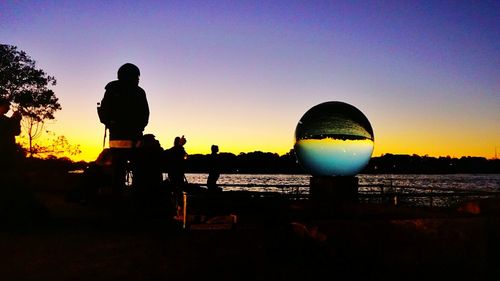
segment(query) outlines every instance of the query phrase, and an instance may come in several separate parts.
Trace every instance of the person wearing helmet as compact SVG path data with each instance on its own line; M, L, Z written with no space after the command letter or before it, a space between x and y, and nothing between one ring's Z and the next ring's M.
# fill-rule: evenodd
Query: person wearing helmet
M104 96L98 108L98 113L100 121L109 129L109 147L112 152L113 172L113 195L120 195L125 185L125 174L127 171L127 165L133 167L135 149L143 136L143 132L148 123L150 113L145 91L139 85L140 70L137 66L131 63L126 63L118 69L117 80L109 82L105 87L105 91Z
M138 67L130 63L126 63L119 68L118 73L118 79L107 84L105 88L105 93L100 105L100 116L101 122L105 124L109 130L110 134L110 147L116 146L121 146L119 142L113 141L133 141L137 142L142 136L144 129L148 123L149 117L149 108L145 92L139 85L139 81L140 71Z

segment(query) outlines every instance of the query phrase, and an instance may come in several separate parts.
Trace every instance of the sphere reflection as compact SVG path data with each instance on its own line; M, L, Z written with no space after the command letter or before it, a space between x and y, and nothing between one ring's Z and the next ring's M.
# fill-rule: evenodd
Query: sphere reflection
M371 157L374 146L374 138L372 128L368 120L363 113L353 106L343 102L333 101L319 104L307 111L300 120L295 131L295 142L294 149L298 161L305 170L311 174L317 176L353 176L360 172L368 163Z

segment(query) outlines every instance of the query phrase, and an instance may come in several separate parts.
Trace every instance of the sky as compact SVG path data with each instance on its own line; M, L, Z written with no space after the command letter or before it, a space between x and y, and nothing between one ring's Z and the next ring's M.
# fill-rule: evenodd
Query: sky
M144 132L154 134L164 148L171 147L175 136L185 135L187 142L185 148L189 154L209 154L211 144L217 144L222 152L234 153L259 151L283 154L293 148L295 127L300 119L312 106L329 101L342 101L355 106L370 120L375 139L374 157L388 153L454 157L477 156L491 158L500 153L500 2L495 1L230 1L0 1L0 43L17 46L37 62L36 66L57 79L57 85L52 87L62 106L54 121L47 122L46 128L58 135L64 135L72 145L78 144L83 152L72 159L93 161L103 148L104 125L99 122L95 105L103 98L105 84L115 79L118 68L129 61L141 69L140 86L146 91L151 113L149 123Z

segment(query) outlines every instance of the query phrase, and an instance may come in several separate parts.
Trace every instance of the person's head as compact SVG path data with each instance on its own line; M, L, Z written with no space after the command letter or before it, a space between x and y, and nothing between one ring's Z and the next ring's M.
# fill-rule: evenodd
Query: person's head
M219 150L219 149L217 145L212 145L211 148L211 152L214 154L220 151Z
M154 134L144 134L142 138L142 146L144 147L148 147L161 146L158 140L157 141Z
M131 63L127 63L123 65L118 69L117 77L118 75L118 80L128 82L132 82L138 84L139 82L140 71L138 67L135 65Z
M7 99L3 97L0 97L0 114L6 114L10 109L10 101Z
M184 134L182 137L177 136L176 138L175 136L174 142L174 146L183 146L187 141L185 137L184 138Z
M180 144L180 142L181 138L177 136L176 138L175 136L174 142L174 146L179 146Z

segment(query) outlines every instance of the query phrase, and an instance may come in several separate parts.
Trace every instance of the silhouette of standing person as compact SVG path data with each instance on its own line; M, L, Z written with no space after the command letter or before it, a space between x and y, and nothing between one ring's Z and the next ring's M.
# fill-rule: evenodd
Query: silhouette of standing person
M119 80L109 82L105 87L105 91L104 96L98 108L98 112L101 123L105 124L110 133L109 145L112 155L113 170L112 183L113 195L120 196L125 185L125 175L128 165L132 166L133 171L135 149L138 145L143 135L144 129L148 123L150 114L148 103L145 92L139 85L140 70L135 64L127 63L119 67L117 75Z
M217 180L219 179L220 175L220 167L218 151L219 153L219 147L216 145L212 145L211 148L211 153L209 157L209 172L207 180L207 186L208 190L213 191L221 191L221 188L217 186Z
M18 161L22 154L15 140L15 136L18 136L21 132L21 127L20 122L22 117L18 111L14 112L10 118L6 115L10 109L10 101L4 97L0 97L0 172L8 174L8 171L14 170Z
M187 142L184 136L180 137L175 137L173 146L165 151L165 157L167 164L168 179L172 188L172 198L177 210L177 214L179 217L181 213L182 199L182 193L184 184L186 183L185 178L185 161L187 158L187 154L184 148L184 144Z
M185 163L184 163L187 158L187 154L184 148L184 144L187 142L184 136L181 137L177 137L174 139L174 143L172 147L166 151L168 164L169 168L168 171L168 178L173 187L176 189L180 188L185 182Z

